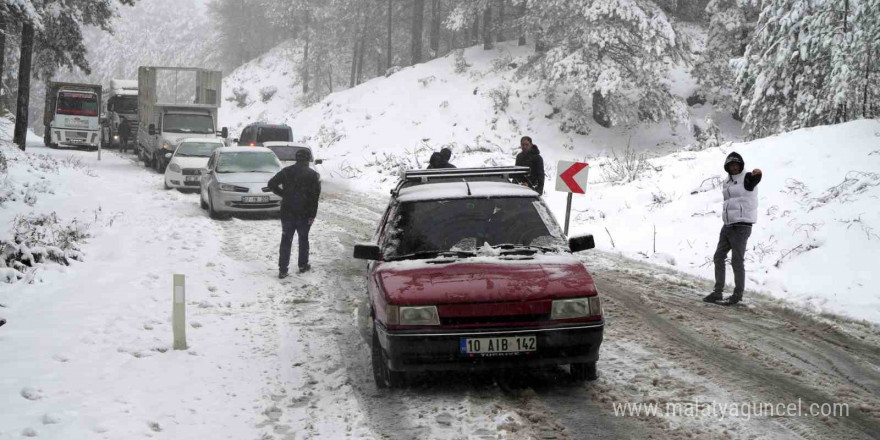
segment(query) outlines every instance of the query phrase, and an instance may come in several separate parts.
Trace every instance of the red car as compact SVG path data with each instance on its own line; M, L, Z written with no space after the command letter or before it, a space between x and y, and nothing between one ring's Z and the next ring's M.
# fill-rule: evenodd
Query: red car
M488 369L527 366L569 365L573 378L590 381L597 377L596 362L603 337L604 321L599 297L591 275L571 253L594 248L592 235L567 240L546 205L535 191L513 182L522 181L529 168L509 167L502 168L408 171L395 190L372 244L356 244L353 256L370 261L367 274L373 327L372 360L375 379L379 387L396 387L404 384L406 372L432 370Z

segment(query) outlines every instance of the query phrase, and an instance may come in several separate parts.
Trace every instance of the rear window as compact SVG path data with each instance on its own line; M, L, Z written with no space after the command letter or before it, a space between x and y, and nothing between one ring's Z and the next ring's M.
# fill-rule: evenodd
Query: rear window
M258 129L258 133L256 142L259 144L275 141L292 142L291 133L288 127L263 127Z
M407 202L401 203L396 216L392 220L386 242L386 256L400 256L418 252L439 251L473 251L487 244L492 245L507 244L544 247L558 245L559 238L553 237L536 204L540 204L537 198L525 197L507 197L487 199L463 199Z
M61 92L58 96L58 100L56 110L57 114L88 116L98 116L98 102L96 94L72 92Z
M219 173L259 172L271 173L275 173L281 169L281 164L273 153L269 152L262 151L258 152L228 152L220 154L216 170Z
M295 157L298 150L303 150L309 151L309 160L313 162L313 158L309 149L308 148L292 146L269 146L267 147L275 153L279 160L284 161L295 161Z

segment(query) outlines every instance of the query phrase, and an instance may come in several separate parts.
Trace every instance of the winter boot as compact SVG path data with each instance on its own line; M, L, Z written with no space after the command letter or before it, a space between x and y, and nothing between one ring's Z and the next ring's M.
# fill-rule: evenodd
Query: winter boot
M742 298L742 294L738 295L735 294L731 296L725 301L722 304L726 306L732 306L737 304L741 302Z
M288 271L279 271L278 278L280 279L284 279L288 277L289 275Z
M703 299L704 302L713 303L715 303L722 300L723 298L722 294L713 292L705 297Z
M301 266L300 265L298 273L303 273L308 272L311 268L312 267L308 264L306 264Z

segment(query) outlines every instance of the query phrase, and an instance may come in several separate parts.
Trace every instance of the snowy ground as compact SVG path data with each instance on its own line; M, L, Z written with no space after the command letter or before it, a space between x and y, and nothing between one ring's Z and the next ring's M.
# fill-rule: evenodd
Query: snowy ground
M815 319L778 308L775 302L756 294L749 308L727 309L698 302L707 282L674 271L598 251L583 255L603 295L609 324L601 353L599 381L586 384L571 384L562 368L457 375L435 374L416 377L409 389L378 391L372 382L364 310L363 264L348 257L353 243L369 237L386 202L385 197L356 190L346 179L328 179L312 239L314 272L278 282L275 270L279 221L252 217L212 222L198 206L197 195L162 190L161 177L126 156L106 151L100 163L93 152L47 150L35 138L25 155L1 143L10 165L6 183L20 191L46 181L31 207L24 199L6 202L0 209L3 223L16 213L56 211L60 217L90 223L91 238L81 246L85 260L67 267L44 263L26 280L0 286L0 314L10 322L0 329L0 439L28 437L67 439L90 438L226 438L243 439L368 438L412 439L751 438L872 438L880 428L880 332L873 326L827 318ZM777 417L771 418L614 416L615 402L793 402L800 398L808 402L845 402L852 408L849 417ZM171 350L171 278L174 273L187 274L188 351Z
M387 78L375 78L355 88L338 92L307 108L303 105L291 56L296 50L285 44L235 71L224 81L224 96L229 97L233 89L247 89L250 100L243 109L224 102L220 120L236 134L244 124L258 120L290 123L296 137L306 140L323 160L322 175L356 182L359 190L385 194L396 182L400 168L424 168L431 153L446 145L454 150L452 162L459 166L512 165L520 135L531 135L541 149L548 177L546 197L558 218L564 216L566 194L553 191L558 160L585 160L591 164L589 194L573 199L572 233L594 233L598 248L674 266L679 270L706 278L715 276L710 263L720 227L721 192L719 187L724 157L733 150L744 155L748 169L762 168L766 176L759 187L759 219L750 240L747 258L748 286L819 314L826 312L880 323L880 297L871 283L876 267L873 256L880 252L880 210L876 209L880 188L880 122L864 121L799 131L746 143L727 143L698 152L685 149L696 144L689 125L651 124L607 129L594 125L588 134L563 133L559 127L570 112L566 104L571 91L557 90L552 98L531 79L517 77L514 66L525 62L532 49L504 43L491 52L475 47L463 51L468 70L457 73L455 55L403 69ZM609 155L623 156L627 145L648 155L646 170L630 183L618 181L609 172ZM708 104L691 107L691 123L704 127L707 115L718 123L727 141L741 137L736 121ZM673 92L684 99L696 86L685 68L677 68L670 80ZM504 111L494 107L492 95L506 86L509 90L509 103ZM275 88L277 97L262 102L260 90Z

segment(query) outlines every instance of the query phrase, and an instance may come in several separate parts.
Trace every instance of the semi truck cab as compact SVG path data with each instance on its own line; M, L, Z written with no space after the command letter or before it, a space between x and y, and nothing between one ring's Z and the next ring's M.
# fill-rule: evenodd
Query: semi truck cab
M82 88L59 86L47 104L45 141L48 146L66 146L99 148L101 142L100 121L100 89L96 90L80 89Z

